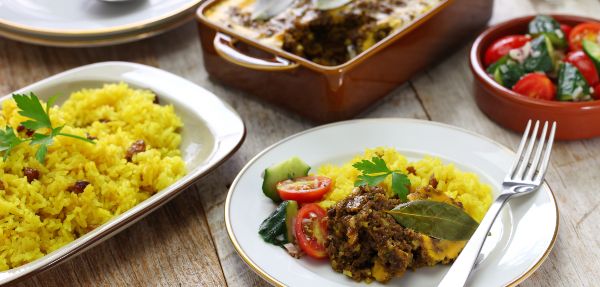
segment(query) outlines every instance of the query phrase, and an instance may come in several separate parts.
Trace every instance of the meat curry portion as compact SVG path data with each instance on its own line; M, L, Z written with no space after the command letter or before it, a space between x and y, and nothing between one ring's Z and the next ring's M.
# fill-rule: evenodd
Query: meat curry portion
M253 17L253 12L255 0L223 0L209 10L206 15L210 20L226 26L243 35L273 47L279 48L305 58L318 64L332 66L343 64L373 46L396 30L406 26L441 2L443 0L355 0L335 9L323 10L317 8L312 0L294 0L289 8L278 14L266 19Z
M455 241L439 240L403 227L394 220L387 212L402 203L399 199L389 198L385 190L380 187L358 187L351 195L328 210L328 238L326 248L333 269L357 281L373 281L386 282L395 277L402 276L406 270L426 266L432 266L439 263L446 264L452 262L458 255L467 241ZM415 191L409 195L409 199L429 199L439 201L443 201L460 206L444 195L430 186Z

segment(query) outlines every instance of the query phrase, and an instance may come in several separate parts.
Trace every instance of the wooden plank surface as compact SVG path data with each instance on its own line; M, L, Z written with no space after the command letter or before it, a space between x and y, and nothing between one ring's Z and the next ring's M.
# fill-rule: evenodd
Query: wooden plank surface
M262 286L267 284L247 267L236 254L226 234L223 214L225 197L229 186L244 164L264 148L283 138L313 126L309 122L210 80L203 67L195 26L191 23L169 33L136 43L103 48L77 49L48 48L18 43L0 38L0 93L4 94L63 70L98 61L117 60L137 62L156 66L184 77L212 91L233 106L246 122L248 134L245 143L233 157L184 193L149 216L111 239L80 256L46 272L23 281L19 286L112 285L151 285ZM559 204L561 225L557 243L549 258L533 276L521 285L525 286L597 286L594 275L600 266L600 214L596 210L600 204L600 197L595 195L600 184L600 139L583 141L560 142L555 149L548 180L556 195ZM518 143L518 135L497 126L478 110L472 98L471 89L472 77L468 68L467 57L470 43L466 43L464 47L430 70L415 76L412 81L398 88L380 103L363 113L359 117L407 117L433 120L459 126L482 134L511 147ZM600 15L600 2L596 0L496 0L492 24L514 17L539 12L560 12L591 16Z

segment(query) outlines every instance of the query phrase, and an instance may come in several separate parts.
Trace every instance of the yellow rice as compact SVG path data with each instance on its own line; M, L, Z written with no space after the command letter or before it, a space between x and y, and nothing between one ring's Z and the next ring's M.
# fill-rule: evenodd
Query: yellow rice
M21 144L12 151L6 162L0 158L0 179L4 188L0 188L0 270L6 270L32 261L65 245L115 216L124 212L171 184L186 173L185 164L180 155L179 147L181 140L180 130L183 124L171 105L160 106L152 103L156 96L150 91L132 89L123 83L106 85L100 89L86 89L73 93L61 107L51 107L50 115L53 126L65 125L63 132L83 136L89 135L97 137L96 144L90 144L80 140L58 136L49 148L44 166L35 159L36 146ZM17 114L18 110L14 101L4 101L0 115L0 128L10 125L16 130L19 124L27 119ZM146 144L146 151L136 154L130 163L125 159L127 150L133 142L142 138ZM25 167L35 168L40 171L40 179L29 183L21 170ZM84 180L91 183L79 194L67 190L78 180Z
M411 184L410 189L414 190L419 187L427 186L433 174L438 182L437 188L451 198L463 204L465 211L475 219L480 222L491 203L492 199L491 186L480 182L476 174L460 171L453 164L444 165L440 159L432 157L427 157L415 162L409 162L406 157L393 148L378 147L374 149L367 149L364 154L358 156L341 166L325 165L319 168L317 174L333 178L333 188L324 197L320 205L324 207L329 207L351 194L356 180L361 173L351 165L364 159L370 160L375 156L381 156L391 170L400 170L407 174L407 167L412 166L416 171L416 175L408 174ZM389 192L391 185L391 175L382 183Z

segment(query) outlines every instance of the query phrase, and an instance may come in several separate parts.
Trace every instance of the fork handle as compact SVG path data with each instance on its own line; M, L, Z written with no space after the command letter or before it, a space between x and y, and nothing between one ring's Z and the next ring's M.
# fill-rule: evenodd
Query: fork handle
M481 250L490 229L502 208L512 194L503 192L493 203L480 223L478 227L463 249L458 257L452 265L449 271L438 285L438 287L455 287L464 286L472 270Z

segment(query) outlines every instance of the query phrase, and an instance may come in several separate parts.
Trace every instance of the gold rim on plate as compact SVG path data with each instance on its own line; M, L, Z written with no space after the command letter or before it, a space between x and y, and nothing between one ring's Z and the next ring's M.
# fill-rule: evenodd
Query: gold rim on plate
M275 147L285 142L313 131L358 121L371 121L388 120L393 118L381 118L379 119L364 119L344 121L325 125L306 130L286 138L270 146L252 158L237 175L232 184L228 192L225 203L225 223L228 236L236 251L246 264L256 273L271 284L278 287L285 287L285 285L263 270L252 261L243 250L239 244L233 233L229 215L230 209L230 203L234 188L236 187L241 176L250 166L254 162ZM544 181L544 185L549 191L556 210L556 225L551 242L548 247L538 261L519 277L509 283L504 287L514 287L521 283L535 272L547 258L555 244L557 238L559 225L559 211L555 196L552 190L548 184ZM471 131L461 128L437 122L427 121L431 124L445 127L464 132L475 136L479 138L483 138L498 146L500 148L514 154L512 150L500 143ZM401 119L404 121L424 121L413 119Z
M120 35L115 35L103 38L95 38L84 40L80 38L72 39L47 38L30 35L19 34L12 31L4 30L0 27L0 35L9 39L25 43L56 47L69 47L73 48L82 47L97 47L127 43L151 37L168 31L178 27L193 19L193 14L189 14L158 26L136 33L127 33Z
M0 18L0 26L5 26L4 29L10 29L15 31L11 34L15 34L18 32L48 36L101 36L107 34L125 33L134 30L144 29L153 24L160 24L160 22L168 21L182 13L186 13L188 10L192 10L198 6L199 6L202 0L193 0L181 8L162 16L155 17L134 23L107 28L101 28L81 30L50 29L46 28L37 28L32 26L20 24Z

